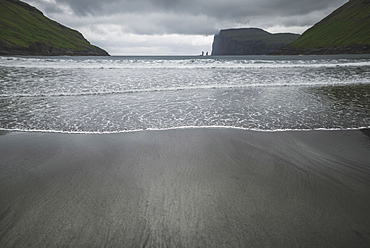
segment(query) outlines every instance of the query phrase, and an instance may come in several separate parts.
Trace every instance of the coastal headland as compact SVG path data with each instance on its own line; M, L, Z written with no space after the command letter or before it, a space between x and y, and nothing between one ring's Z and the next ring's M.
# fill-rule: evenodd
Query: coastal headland
M75 56L106 56L110 55L105 50L93 45L78 31L74 30L48 18L40 11L36 8L24 2L16 0L0 0L0 55L15 56L13 55L32 56L58 56L62 55Z

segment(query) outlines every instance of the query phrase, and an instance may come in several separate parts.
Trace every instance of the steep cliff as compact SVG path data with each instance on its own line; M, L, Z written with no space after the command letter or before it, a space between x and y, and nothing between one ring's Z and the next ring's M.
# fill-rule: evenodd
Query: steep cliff
M212 55L262 55L269 54L273 53L277 51L282 47L296 40L300 36L297 34L286 33L272 34L259 28L243 28L239 29L231 29L221 30L219 34L215 35L212 47Z
M370 0L351 0L337 9L329 15L302 34L303 35L280 52L284 54L349 54L370 53Z
M42 12L27 4L18 0L0 0L0 55L93 55L105 56L109 54L102 49L92 45L84 38L82 34L77 31L64 26L45 17Z

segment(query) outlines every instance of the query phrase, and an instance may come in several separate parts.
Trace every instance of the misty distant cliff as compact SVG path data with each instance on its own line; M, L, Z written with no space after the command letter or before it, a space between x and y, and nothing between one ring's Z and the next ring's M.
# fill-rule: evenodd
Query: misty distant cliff
M272 34L264 30L256 28L241 28L239 29L231 29L221 30L219 34L215 35L212 47L212 55L264 55L274 53L281 49L282 47L287 45L297 39L299 36L298 34L284 33Z

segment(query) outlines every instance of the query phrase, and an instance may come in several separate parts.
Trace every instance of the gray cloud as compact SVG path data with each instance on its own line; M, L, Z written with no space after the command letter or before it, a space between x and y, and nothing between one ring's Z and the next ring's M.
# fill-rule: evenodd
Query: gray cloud
M296 30L300 32L319 21L348 0L312 0L308 1L298 0L178 0L59 0L22 0L37 7L49 17L67 26L80 30L87 30L87 38L93 42L104 44L108 44L109 35L102 36L107 32L111 35L121 36L125 33L143 35L169 35L173 34L190 35L211 35L217 33L219 29L238 27L257 27L269 30ZM104 33L105 29L110 29L113 25L117 31L114 34L111 30Z
M26 2L33 2L44 6L48 6L49 10L52 11L51 5L55 5L54 11L58 11L58 5L65 5L70 7L76 15L93 15L97 16L104 15L109 15L117 13L135 13L139 14L152 13L165 13L187 14L196 16L201 15L212 17L219 20L237 20L245 18L247 16L256 16L265 15L266 19L271 16L296 15L306 14L313 11L324 10L329 8L334 9L347 1L343 0L312 0L308 1L298 0L295 1L291 0L218 0L103 0L56 0L52 3L46 0L26 0Z
M346 1L330 0L293 1L291 0L231 0L227 1L221 0L113 0L55 0L51 2L47 0L28 0L42 7L48 13L61 16L63 11L68 7L76 17L92 17L97 18L107 16L119 16L122 18L114 18L125 26L129 26L128 31L140 34L161 34L165 33L188 34L203 34L208 35L223 26L226 28L234 25L245 26L252 25L263 28L267 28L276 25L282 25L286 26L293 25L311 25L323 18L330 10L333 10Z

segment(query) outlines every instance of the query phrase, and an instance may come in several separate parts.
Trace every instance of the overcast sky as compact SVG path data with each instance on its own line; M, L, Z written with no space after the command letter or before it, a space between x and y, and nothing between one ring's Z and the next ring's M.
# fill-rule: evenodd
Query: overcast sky
M258 27L273 33L280 32L302 33L308 28L348 1L348 0L232 0L22 0L40 9L48 17L58 22L81 32L91 43L104 49L112 55L196 55L204 51L211 52L213 37L221 29L245 27Z

